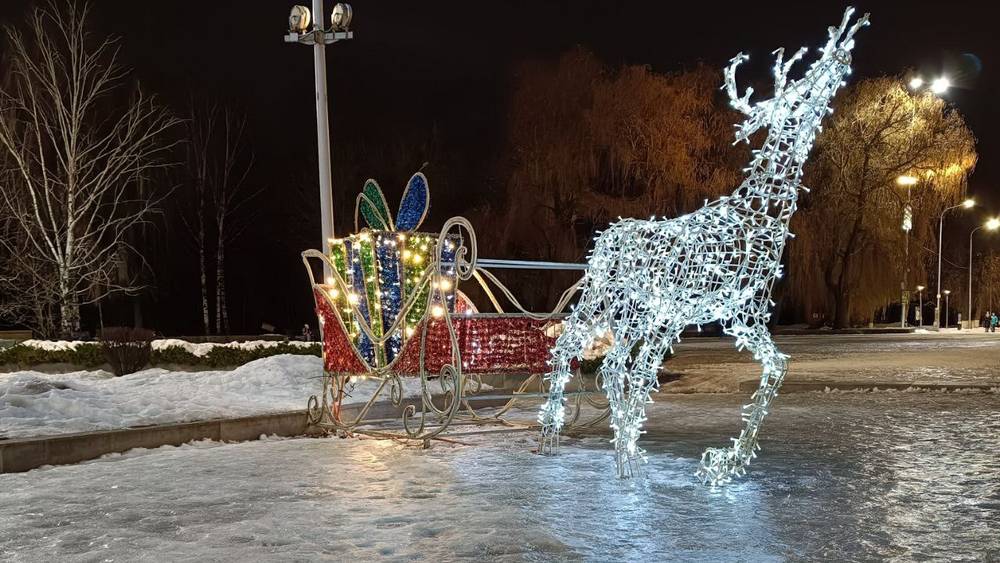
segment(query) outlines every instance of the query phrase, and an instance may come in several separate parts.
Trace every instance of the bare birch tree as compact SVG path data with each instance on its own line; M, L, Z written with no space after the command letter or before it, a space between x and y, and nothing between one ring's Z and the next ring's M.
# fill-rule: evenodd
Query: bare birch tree
M254 156L246 142L246 117L229 107L221 107L216 103L198 105L192 102L187 128L187 169L185 174L191 206L182 212L182 218L198 251L201 294L202 321L205 333L215 332L222 333L229 331L225 267L228 246L241 235L249 223L250 213L243 213L244 206L258 194L260 190L251 190L246 183L254 162ZM214 233L214 264L210 260L211 246ZM214 293L214 316L208 297ZM214 266L214 276L210 283L208 272Z
M10 81L0 91L0 146L6 166L0 179L0 208L27 242L18 251L31 255L33 282L55 293L61 334L68 335L79 330L79 307L113 293L135 291L135 284L118 279L117 265L120 251L139 252L125 240L128 230L147 219L157 204L156 198L137 196L136 181L164 164L172 144L161 140L166 132L177 123L151 98L138 89L126 103L119 102L127 71L118 64L119 46L115 38L94 38L86 30L88 8L71 2L57 7L54 3L32 9L25 32L12 27L5 30L9 53ZM3 240L9 253L16 241Z
M209 172L208 167L213 124L215 120L206 118L205 114L214 115L214 106L205 111L200 110L192 100L189 118L186 122L186 164L185 171L186 201L192 204L193 209L185 209L181 211L180 216L186 227L198 252L201 316L204 334L209 334L211 330L208 277L207 250L208 238L206 230L206 201L208 196Z
M228 107L222 111L221 117L223 130L217 170L211 186L216 232L216 333L229 332L228 307L226 297L225 261L227 245L237 239L247 225L246 216L238 214L241 208L260 192L248 191L246 181L254 162L254 154L247 149L245 138L247 118Z

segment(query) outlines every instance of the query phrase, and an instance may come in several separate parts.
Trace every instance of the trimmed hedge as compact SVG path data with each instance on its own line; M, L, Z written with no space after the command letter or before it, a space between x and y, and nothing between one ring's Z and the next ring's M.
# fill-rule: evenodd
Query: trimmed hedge
M321 357L321 344L317 342L307 346L292 345L284 342L277 345L250 350L217 346L204 356L198 356L179 346L174 346L152 351L149 366L172 365L218 368L239 366L258 359L283 354L311 355ZM107 362L100 343L79 343L74 350L49 350L19 345L0 351L0 365L15 365L21 368L26 368L43 364L62 363L69 364L86 369L98 368Z

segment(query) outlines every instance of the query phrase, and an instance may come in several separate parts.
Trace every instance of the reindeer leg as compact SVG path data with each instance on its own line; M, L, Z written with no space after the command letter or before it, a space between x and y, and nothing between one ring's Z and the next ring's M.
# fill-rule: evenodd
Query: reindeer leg
M777 349L770 334L762 323L752 326L736 325L725 331L737 338L737 345L745 345L762 365L762 372L759 387L751 397L752 402L743 407L743 416L744 426L739 436L733 439L733 446L726 448L709 448L703 453L700 470L696 474L707 484L716 485L728 483L733 477L745 475L745 468L757 454L759 431L771 403L776 395L785 375L787 368L786 356Z
M552 352L551 362L553 371L549 372L546 377L550 384L548 398L541 408L538 419L542 427L539 449L539 453L546 454L551 453L558 445L559 434L563 426L565 414L565 399L563 395L565 388L571 377L571 364L593 340L592 321L597 305L585 294L581 299L581 303L565 322L565 331L558 337Z
M605 358L600 369L602 384L607 396L611 411L610 418L610 426L614 433L613 442L616 448L616 464L619 477L628 478L632 473L633 460L629 452L629 442L634 447L636 437L631 437L628 429L632 414L625 392L626 377L631 350L634 344L632 340L616 335L614 345Z
M646 419L646 404L651 402L650 395L660 389L657 374L664 355L676 336L676 331L667 331L645 339L633 364L629 377L629 393L622 415L622 421L617 423L616 436L616 460L620 478L629 478L639 474L641 470L640 462L645 462L645 451L637 445L638 438L645 432L641 429Z

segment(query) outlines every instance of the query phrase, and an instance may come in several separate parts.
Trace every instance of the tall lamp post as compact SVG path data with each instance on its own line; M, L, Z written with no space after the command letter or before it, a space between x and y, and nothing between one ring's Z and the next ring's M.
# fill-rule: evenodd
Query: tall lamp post
M968 307L967 312L968 316L969 328L971 330L973 326L972 305L972 288L973 266L973 235L978 231L984 228L990 231L994 231L1000 228L1000 218L992 218L983 224L971 230L969 237L969 263L968 267L969 271L968 276Z
M941 76L930 81L925 81L920 75L915 75L908 81L909 88L918 95L926 91L938 96L945 94L952 84L947 76ZM917 178L910 176L901 176L896 180L899 184L907 187L907 206L904 212L904 228L907 232L906 247L907 266L904 270L904 279L902 287L905 287L909 267L908 258L908 240L909 230L906 225L908 220L912 225L912 212L909 205L910 188L918 182ZM939 237L937 297L934 316L934 326L940 329L940 306L941 290L940 286L941 268L941 235L944 213L953 207L945 210L942 214L939 229ZM905 327L908 298L907 293L904 289L902 299L907 302L902 306L903 310L902 326ZM971 200L966 200L962 205L968 208L975 204ZM915 122L916 116L916 106L910 119Z
M945 296L945 301L946 303L944 321L946 328L948 325L948 320L950 307L949 304L949 299L951 291L946 289L942 291Z
M329 257L334 233L333 201L327 85L325 45L353 38L353 32L348 31L352 17L352 10L349 4L337 3L331 13L331 29L324 28L324 0L312 0L312 10L304 6L297 5L292 8L289 18L289 33L284 36L284 42L313 46L314 58L315 90L317 122L318 156L322 242L322 247ZM329 265L324 264L324 278L330 277Z
M960 207L968 209L973 207L975 203L974 199L969 198L959 204L945 208L942 212L939 219L939 240L937 278L937 288L934 324L936 328L941 329L940 304L942 292L941 287L942 257L942 251L943 223L945 215L949 211Z
M922 285L918 285L916 288L918 292L919 308L917 318L918 324L922 329L923 325L923 310L922 293L924 289L927 289Z
M910 267L908 247L909 247L909 237L912 225L911 188L918 182L918 178L908 175L898 176L896 183L907 188L907 195L906 204L904 208L902 224L902 229L905 233L903 278L901 282L901 328L905 328L907 324L910 296L908 288L908 275Z

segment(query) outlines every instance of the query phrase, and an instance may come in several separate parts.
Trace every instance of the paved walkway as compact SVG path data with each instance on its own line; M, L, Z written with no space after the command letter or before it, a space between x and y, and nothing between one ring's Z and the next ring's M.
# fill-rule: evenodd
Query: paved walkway
M985 333L978 331L914 334L780 336L775 339L780 350L790 356L787 383L828 383L833 386L847 382L886 387L908 384L989 387L1000 387L1000 333ZM664 386L664 391L679 393L704 392L737 392L740 388L740 382L757 379L761 371L748 352L736 352L731 339L715 338L688 338L675 347L676 355L664 365L668 371L681 374L681 378Z

